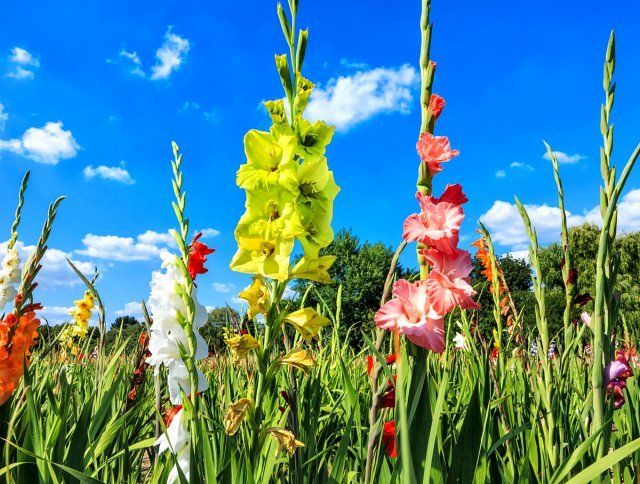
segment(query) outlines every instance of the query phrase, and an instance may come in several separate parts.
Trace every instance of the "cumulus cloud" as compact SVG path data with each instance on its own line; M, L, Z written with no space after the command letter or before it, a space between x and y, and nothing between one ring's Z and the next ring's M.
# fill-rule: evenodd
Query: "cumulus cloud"
M40 62L38 58L36 58L29 52L25 48L15 47L11 49L11 54L9 58L10 62L16 63L17 64L36 67L40 67Z
M493 206L479 218L488 228L494 241L501 246L508 247L513 251L518 252L524 250L528 243L527 237L524 226L516 205L508 202L500 201L495 201ZM525 205L533 226L535 226L540 244L547 244L559 240L561 228L561 213L559 208L545 204L539 205ZM623 196L618 207L618 232L625 233L640 231L640 189L633 189ZM580 215L567 212L567 222L569 227L580 225L587 222L599 225L602 223L599 206L596 206Z
M419 80L419 76L416 70L407 64L396 68L377 68L366 71L361 71L351 75L330 79L326 86L318 86L313 92L305 114L312 120L321 119L336 126L339 131L346 131L356 125L382 113L399 112L405 114L410 112L410 106L413 99L412 92Z
M178 70L185 61L190 48L190 43L188 39L174 33L172 26L169 26L165 32L162 44L155 52L155 64L148 69L144 65L140 56L136 50L130 51L123 46L118 53L120 62L112 58L107 58L107 63L126 65L130 74L143 78L147 78L153 80L160 80L169 78L174 71Z
M552 153L555 155L559 164L574 164L587 157L579 154L568 155L567 153L560 151L553 151ZM550 160L551 158L548 152L543 153L543 159Z
M155 55L156 59L156 63L151 69L151 79L156 80L165 79L169 77L173 72L179 68L186 58L190 47L190 42L185 38L173 33L171 25L166 31L162 45L157 50Z
M59 121L57 122L48 122L41 128L32 127L26 130L20 139L0 140L0 151L10 151L43 164L56 164L61 160L75 157L80 147L74 138L72 132L63 129L63 123Z
M512 257L518 259L522 259L528 262L529 262L529 253L528 249L524 249L520 250L515 250L507 253Z
M33 69L40 66L40 59L35 57L29 52L23 48L17 46L12 48L9 57L9 62L11 63L12 69L7 74L8 77L20 80L25 80L34 78L35 74Z
M204 228L202 229L194 232L194 234L198 233L202 233L202 238L211 238L219 235L221 231L211 228Z
M515 204L502 201L495 201L493 205L480 219L490 231L492 238L497 244L514 248L514 250L522 249L527 245L528 241L523 222ZM525 205L531 221L537 231L540 244L549 243L558 239L560 232L560 220L561 214L559 208L544 204L542 205ZM567 217L569 226L578 225L584 221L584 217L574 215L568 212Z
M90 262L73 260L72 254L55 248L49 248L45 254L42 261L42 268L37 277L37 281L41 287L49 288L60 287L72 287L83 283L68 264L67 259L68 257L81 272L89 277L94 273L94 265ZM17 241L15 246L19 253L21 264L24 264L35 249L34 245L25 246L22 241ZM6 241L0 244L0 259L6 255L7 245Z
M506 171L504 170L497 170L495 173L496 178L505 178L506 176Z
M137 238L138 242L145 244L156 245L175 245L175 240L173 236L167 231L162 233L151 230L147 230L142 234L138 235Z
M69 322L73 319L69 314L73 307L57 306L44 306L38 313L39 318L43 319L47 322L52 325L61 324Z
M127 169L122 166L112 166L100 165L95 167L91 165L89 165L84 168L83 173L85 179L89 180L98 177L107 180L114 181L129 185L134 184L135 180L131 176Z
M88 234L81 240L85 247L84 249L76 250L76 253L90 257L101 259L125 262L147 260L159 256L160 250L156 245L137 242L131 237L123 237L112 235L102 235Z
M217 292L224 293L228 293L234 288L233 284L227 283L214 282L213 284L212 282L212 288Z
M128 316L139 317L143 316L142 306L141 302L136 301L132 301L126 303L123 308L115 311L115 316Z
M175 247L175 240L169 232L160 232L148 230L136 237L125 237L114 235L102 235L88 234L81 240L86 248L76 250L75 253L99 259L123 262L140 261L150 260L156 257L160 257L162 252L169 247Z

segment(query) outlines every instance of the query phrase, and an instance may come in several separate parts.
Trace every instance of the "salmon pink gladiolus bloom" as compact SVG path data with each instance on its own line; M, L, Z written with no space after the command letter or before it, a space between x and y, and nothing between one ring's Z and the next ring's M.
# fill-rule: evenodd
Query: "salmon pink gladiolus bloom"
M446 103L445 99L437 94L432 94L430 98L429 109L432 113L434 119L437 120L439 117Z
M464 218L464 214L460 205L444 200L425 195L418 192L416 196L421 208L421 213L410 215L405 221L403 227L403 236L405 240L421 242L427 245L447 254L453 253L458 243L460 227ZM447 192L453 198L456 190L452 188Z
M418 346L440 353L445 349L445 337L443 317L434 310L427 294L427 281L419 281L412 283L402 279L394 283L393 292L394 298L383 305L375 316L376 325L381 329L396 330L401 334L406 335L408 339Z
M444 136L433 136L430 132L426 132L421 135L416 147L419 155L422 162L427 164L430 172L432 176L441 171L442 169L441 163L446 162L459 155L459 150L452 150L448 138Z
M440 314L447 314L458 305L463 309L478 309L480 305L472 299L476 293L469 283L469 276L473 268L469 254L466 250L455 249L453 253L447 254L434 249L430 249L422 252L432 268L426 281L428 295L434 310Z

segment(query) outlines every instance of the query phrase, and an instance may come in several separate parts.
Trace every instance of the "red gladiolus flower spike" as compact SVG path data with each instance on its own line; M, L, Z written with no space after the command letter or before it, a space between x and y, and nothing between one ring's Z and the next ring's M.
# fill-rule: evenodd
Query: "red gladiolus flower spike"
M189 247L188 270L193 280L195 280L198 274L203 274L207 272L207 270L204 266L208 255L213 253L214 249L209 248L207 245L198 241L202 237L202 233L198 233L193 239Z

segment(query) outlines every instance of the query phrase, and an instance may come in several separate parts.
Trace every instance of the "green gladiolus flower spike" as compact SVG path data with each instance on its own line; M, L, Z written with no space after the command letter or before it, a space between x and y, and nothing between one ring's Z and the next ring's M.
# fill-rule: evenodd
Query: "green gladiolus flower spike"
M281 177L286 176L286 171L295 170L297 163L293 160L296 147L295 137L283 135L276 140L271 133L251 129L245 136L244 143L247 162L240 167L237 173L237 185L244 189L251 190L262 186L267 187L278 183Z

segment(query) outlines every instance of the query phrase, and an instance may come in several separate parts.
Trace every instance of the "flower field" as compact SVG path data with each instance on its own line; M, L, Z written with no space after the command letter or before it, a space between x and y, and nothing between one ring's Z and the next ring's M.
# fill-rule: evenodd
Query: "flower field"
M272 21L279 22L283 36L272 74L280 80L282 92L265 92L269 127L249 130L242 141L246 158L237 168L236 183L246 203L234 231L235 255L223 263L246 277L246 287L237 293L245 312L226 311L220 347L213 346L206 330L210 315L199 297L217 251L190 223L190 187L197 182L188 146L171 145L171 162L161 168L171 175L171 184L157 188L172 194L172 206L158 208L174 214L172 242L150 277L148 295L142 304L143 326L131 333L109 327L97 269L92 276L66 259L82 284L64 327L56 333L44 330L39 282L51 234L55 232L64 197L52 201L31 255L24 259L18 249L33 176L27 172L20 186L16 211L0 273L0 433L0 481L10 483L139 483L226 482L230 483L599 482L637 482L640 477L640 390L638 383L637 329L631 326L620 303L619 204L640 150L640 145L623 161L613 154L616 50L613 32L605 47L601 131L599 213L593 290L581 286L557 151L547 144L561 219L561 314L551 311L541 243L527 206L515 199L527 236L531 303L520 304L488 227L478 221L477 239L469 245L462 236L466 207L474 203L448 169L462 151L439 128L439 119L447 115L447 101L435 91L439 59L432 59L431 0L421 1L419 70L421 126L416 126L415 187L415 212L396 222L400 244L381 270L384 280L367 326L355 327L347 321L342 286L332 279L342 255L332 252L334 207L341 199L341 169L330 161L334 127L307 114L315 84L305 76L305 58L314 54L307 30L298 29L298 0L289 0L285 6L278 4ZM416 262L416 270L402 270L398 260L408 255ZM489 331L480 329L480 312L488 317ZM330 301L321 288L336 287Z

